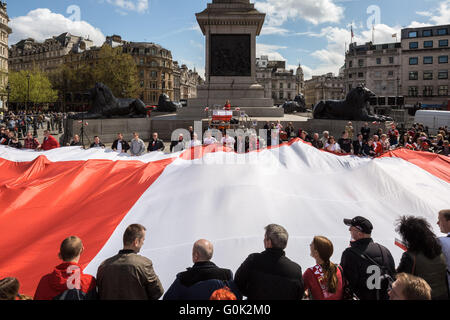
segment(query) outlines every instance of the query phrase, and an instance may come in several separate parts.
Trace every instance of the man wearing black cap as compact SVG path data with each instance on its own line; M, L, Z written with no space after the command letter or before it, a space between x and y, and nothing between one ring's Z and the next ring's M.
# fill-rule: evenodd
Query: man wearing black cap
M344 272L344 276L348 282L351 289L360 300L388 300L388 281L382 278L388 276L393 277L395 274L395 264L392 256L389 250L383 246L374 242L371 236L373 226L369 220L360 216L350 219L344 219L344 224L350 227L349 229L352 239L350 247L345 250L342 255L340 264Z

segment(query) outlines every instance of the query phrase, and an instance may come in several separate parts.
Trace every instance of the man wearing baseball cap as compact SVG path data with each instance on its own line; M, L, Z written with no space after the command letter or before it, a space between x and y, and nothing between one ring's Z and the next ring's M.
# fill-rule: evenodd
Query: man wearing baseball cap
M388 300L388 281L380 279L379 283L379 287L372 285L376 282L374 278L377 274L372 270L376 269L380 270L379 274L382 278L385 274L394 277L395 273L395 265L394 260L390 252L386 247L374 242L371 236L373 225L369 220L360 216L350 219L344 219L344 224L348 226L352 239L350 246L343 252L340 264L344 272L344 276L352 290L360 300Z

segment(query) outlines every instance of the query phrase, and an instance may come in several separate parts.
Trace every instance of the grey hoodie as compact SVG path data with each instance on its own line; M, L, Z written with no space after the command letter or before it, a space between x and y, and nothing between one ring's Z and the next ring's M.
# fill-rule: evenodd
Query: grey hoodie
M131 155L138 156L142 155L145 151L145 145L143 141L144 140L138 139L139 140L133 139L132 139L130 143L130 151Z

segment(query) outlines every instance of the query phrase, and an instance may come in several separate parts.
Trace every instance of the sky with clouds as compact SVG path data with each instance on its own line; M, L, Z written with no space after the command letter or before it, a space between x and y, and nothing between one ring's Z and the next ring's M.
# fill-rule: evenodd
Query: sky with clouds
M417 27L431 25L450 24L450 0L250 0L262 12L266 13L266 20L261 34L257 39L257 56L268 55L271 59L286 60L289 67L294 69L300 62L304 70L306 79L329 72L338 73L339 68L344 64L345 45L351 42L350 25L354 32L354 42L361 44L371 40L374 32L375 43L386 43L396 41L391 35L397 33L400 40L400 29L407 27ZM96 44L101 45L107 35L120 34L124 40L154 42L172 51L173 59L197 69L200 73L204 72L204 38L196 22L195 13L203 11L212 0L25 0L8 1L8 12L13 33L10 37L10 45L29 37L41 41L49 37L68 31L76 35L89 36Z

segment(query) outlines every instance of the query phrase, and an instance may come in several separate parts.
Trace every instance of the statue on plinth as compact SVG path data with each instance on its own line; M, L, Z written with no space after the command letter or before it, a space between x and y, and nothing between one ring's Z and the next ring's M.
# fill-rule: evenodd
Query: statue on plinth
M392 121L392 118L385 116L371 114L368 104L370 98L377 96L373 92L361 84L351 90L347 95L345 100L333 100L321 101L316 104L313 109L313 115L314 119L324 119L345 120L368 121L375 121L379 122Z

